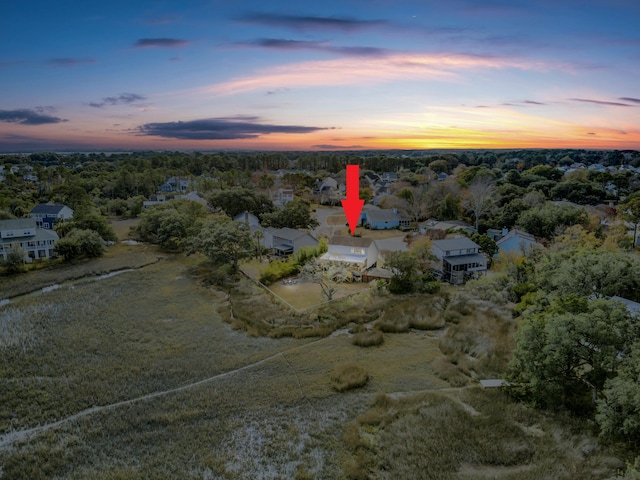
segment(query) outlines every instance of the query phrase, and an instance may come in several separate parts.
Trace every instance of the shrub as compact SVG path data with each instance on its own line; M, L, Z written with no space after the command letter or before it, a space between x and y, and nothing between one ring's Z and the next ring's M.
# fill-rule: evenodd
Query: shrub
M409 323L410 327L420 330L435 330L443 328L445 325L445 321L442 315L437 314L435 315L422 315L420 316L416 315L410 318Z
M260 275L260 281L266 285L270 285L279 280L296 274L299 272L299 265L292 259L285 261L279 261L271 262L267 267Z
M386 315L383 318L376 322L375 327L381 331L387 333L403 333L409 331L409 320L403 316L404 317L390 317Z
M469 381L469 379L457 366L452 363L445 357L439 357L432 362L432 367L435 374L440 378L450 383L454 387L459 387L467 385Z
M353 363L348 363L346 364L342 364L336 367L331 374L330 378L331 378L332 387L339 392L343 392L352 389L363 387L368 382L369 376L365 369Z
M378 330L373 330L371 331L365 331L354 334L351 340L351 343L358 346L363 347L377 346L382 344L384 341L384 336L382 332Z

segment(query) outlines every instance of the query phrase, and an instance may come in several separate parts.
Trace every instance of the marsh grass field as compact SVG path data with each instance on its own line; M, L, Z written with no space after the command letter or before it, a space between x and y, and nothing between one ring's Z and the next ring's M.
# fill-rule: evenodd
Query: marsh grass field
M193 257L169 256L146 266L102 280L68 285L47 293L17 297L0 309L0 478L13 479L247 479L347 479L488 479L598 479L612 477L624 464L624 454L601 446L582 423L532 409L512 401L504 392L481 390L476 378L503 370L515 325L508 312L458 296L445 304L432 295L404 298L355 296L324 306L308 316L292 313L245 279L229 294L206 288L192 274L199 260ZM351 365L368 377L363 387L337 391L331 380L342 365ZM395 318L399 325L415 320L397 333L381 333L385 341L359 346L352 336L374 328L377 321L392 325ZM253 315L273 328L263 332L238 320ZM325 325L308 335L292 335L299 330L310 331L305 323ZM289 334L270 335L286 327Z

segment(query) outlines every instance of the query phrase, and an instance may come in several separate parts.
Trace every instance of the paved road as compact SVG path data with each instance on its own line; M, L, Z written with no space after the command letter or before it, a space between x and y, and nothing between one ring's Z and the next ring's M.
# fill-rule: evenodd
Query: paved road
M310 233L317 238L319 236L325 236L330 238L337 229L342 227L339 225L328 225L327 220L328 217L336 213L340 213L342 211L342 207L341 206L337 207L321 207L317 208L315 214L317 219L320 225Z

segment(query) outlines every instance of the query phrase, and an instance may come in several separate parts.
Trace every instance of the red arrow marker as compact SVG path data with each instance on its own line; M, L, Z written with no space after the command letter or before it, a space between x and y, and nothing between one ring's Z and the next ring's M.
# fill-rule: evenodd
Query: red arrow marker
M352 235L354 235L356 227L359 221L360 215L365 201L359 198L359 165L346 165L346 199L341 201L349 226Z

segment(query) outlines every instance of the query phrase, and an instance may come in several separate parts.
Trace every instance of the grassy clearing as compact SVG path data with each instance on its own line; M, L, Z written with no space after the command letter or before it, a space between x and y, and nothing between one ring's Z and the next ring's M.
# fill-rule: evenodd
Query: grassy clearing
M118 240L126 240L132 238L130 234L132 228L135 228L139 224L140 218L124 219L110 219L109 222L117 236Z
M248 279L242 279L230 292L229 301L220 305L219 310L225 320L235 328L244 330L251 336L263 335L278 338L285 336L300 338L316 336L325 336L351 323L362 324L376 319L384 299L371 294L367 284L346 284L343 293L349 292L352 296L343 296L301 313L296 312L287 305ZM314 284L304 283L293 285L281 285L281 287L295 289L299 292L308 292L307 287L319 287ZM296 297L291 289L289 294L292 301L299 301L303 305L310 300L304 296Z
M322 294L321 287L317 284L301 280L294 284L284 284L279 280L268 286L269 290L284 300L286 304L298 310L303 310L308 309L326 302L326 298ZM338 286L338 290L333 297L335 300L349 296L369 289L369 285L365 283L345 283ZM258 282L261 273L268 264L264 262L254 260L242 264L242 271L249 277Z
M369 379L369 375L363 367L353 363L337 365L331 373L331 380L332 386L336 391L341 392L362 387L365 386Z
M344 426L343 441L351 457L345 461L344 473L348 478L461 479L499 478L503 479L591 479L602 478L623 465L608 451L600 447L594 437L574 429L576 425L561 418L553 419L509 400L503 393L473 389L452 393L425 393L400 397L381 394L377 396L369 409Z

